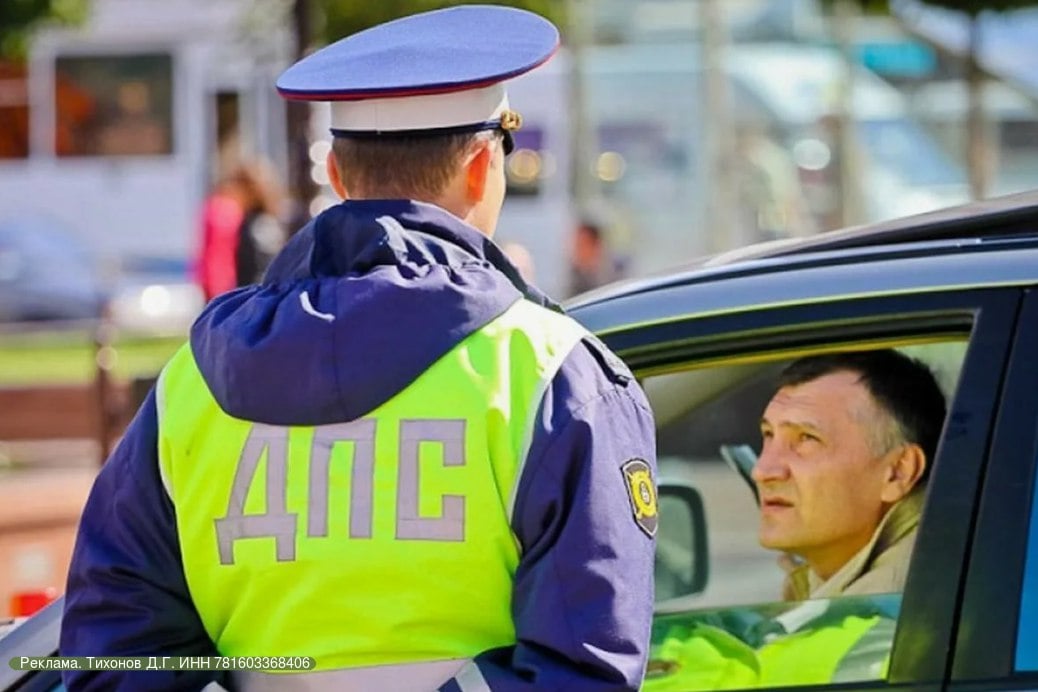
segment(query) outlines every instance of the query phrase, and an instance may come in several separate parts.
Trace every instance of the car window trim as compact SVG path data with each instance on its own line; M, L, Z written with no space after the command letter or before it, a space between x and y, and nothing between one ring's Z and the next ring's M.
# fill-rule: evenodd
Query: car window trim
M1037 279L1034 260L1038 247L994 252L965 252L939 256L893 257L878 261L847 258L846 262L826 264L797 269L782 261L768 272L739 274L730 269L718 277L702 276L699 281L634 292L595 302L576 305L570 312L600 336L610 335L617 330L646 327L689 318L726 315L743 311L839 301L844 302L877 298L930 294L945 295L976 290L1026 287L1034 284ZM616 319L618 314L637 314L635 323Z
M889 677L891 684L907 681L932 682L949 679L951 652L959 624L959 612L980 488L996 412L1021 298L1021 290L988 290L972 297L976 301L976 320L937 451L915 550L904 593L903 619L899 619Z
M1023 586L1023 572L1038 472L1038 399L1034 387L1038 377L1038 292L1032 289L1024 297L993 433L988 466L985 475L965 587L959 632L956 638L952 674L953 681L989 680L1016 677L1022 687L1034 688L1038 671L1016 673L1017 637Z
M618 321L600 336L607 345L627 361L629 366L640 370L663 368L671 361L708 360L720 354L731 355L733 346L737 352L756 351L774 348L769 344L790 344L805 345L815 341L826 344L844 340L858 343L873 339L890 339L900 336L945 335L950 338L969 335L973 327L974 314L985 297L997 293L1015 293L1014 289L982 289L977 290L876 297L806 303L778 307L763 306L732 313L702 315L690 311L669 321L647 324ZM799 339L789 339L794 332L804 335Z

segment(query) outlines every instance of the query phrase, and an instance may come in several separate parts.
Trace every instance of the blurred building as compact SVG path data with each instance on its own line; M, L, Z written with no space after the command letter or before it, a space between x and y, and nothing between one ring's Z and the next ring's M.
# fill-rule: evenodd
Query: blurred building
M36 35L28 64L0 66L0 219L35 217L69 229L96 254L106 271L117 273L127 265L161 261L186 263L194 248L198 208L213 175L223 161L245 155L259 155L283 164L286 158L284 105L273 88L274 79L291 57L291 42L283 4L262 0L165 0L159 3L136 0L92 0L89 20L82 27L44 30Z
M670 43L701 40L702 32L700 0L594 0L595 28L593 32L596 43ZM822 29L821 9L817 0L723 0L720 4L723 10L730 35L736 41L759 41L790 40L818 34Z
M528 248L538 267L538 283L551 294L565 294L567 238L580 216L593 211L611 251L624 258L628 275L643 275L734 244L821 231L853 223L879 221L967 201L968 178L955 132L962 118L925 112L916 106L939 102L926 87L949 70L948 59L925 40L911 34L893 17L860 17L854 20L845 56L819 0L715 0L723 21L721 67L725 107L710 108L704 43L703 0L574 0L581 8L582 31L566 34L571 38L587 34L588 44L567 45L549 64L517 80L511 88L511 100L524 115L524 127L517 135L517 150L507 161L509 191L498 234ZM1012 144L1033 132L1020 108L1014 105L999 159L1006 173L999 190L1029 185L1031 162L1014 157ZM325 186L310 208L314 213L337 201L326 186L324 156L329 146L325 113L314 110L313 181ZM710 212L724 177L735 206L718 222ZM713 156L721 139L727 148L717 162ZM850 78L849 97L841 97Z
M1033 68L1038 56L1038 6L1002 13L982 12L977 19L980 36L980 50L977 60L983 83L980 102L985 123L983 135L989 146L986 159L992 173L988 195L998 195L1032 189L1038 185L1038 79ZM963 13L927 6L915 0L899 0L892 4L901 24L917 40L932 48L936 57L929 69L901 82L902 89L910 96L913 112L939 139L946 150L961 160L966 158L968 97L965 70L965 58L969 48L969 18Z

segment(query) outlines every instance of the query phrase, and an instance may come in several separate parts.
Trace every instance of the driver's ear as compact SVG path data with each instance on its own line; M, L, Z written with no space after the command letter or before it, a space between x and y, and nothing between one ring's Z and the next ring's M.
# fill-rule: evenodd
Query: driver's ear
M889 504L893 504L909 494L922 476L925 470L927 461L924 452L918 444L909 443L904 445L887 470L887 475L880 496L882 501Z

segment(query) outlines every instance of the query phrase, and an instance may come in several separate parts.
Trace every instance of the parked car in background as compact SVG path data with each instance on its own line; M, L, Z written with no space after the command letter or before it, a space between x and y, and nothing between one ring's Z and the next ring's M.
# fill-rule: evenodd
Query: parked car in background
M204 293L192 278L191 268L188 262L164 259L129 258L124 264L118 278L112 281L107 294L106 315L120 333L149 337L157 337L185 335L205 304Z
M191 323L204 306L204 296L192 281L187 263L164 260L129 259L120 266L106 268L76 234L54 219L38 215L0 219L0 324L44 323L53 328L82 327L106 318L120 332L144 337L185 335Z
M711 662L696 655L675 663L669 641L707 621L722 629L725 644L746 650L759 620L796 604L820 612L872 614L893 624L873 637L854 670L799 689L811 688L937 690L1036 689L1038 676L1038 192L852 230L776 241L714 258L684 270L610 286L572 300L568 310L626 360L643 385L657 418L660 464L659 532L656 571L657 603L647 690L705 689L687 682ZM759 448L759 420L779 369L800 355L890 347L921 359L935 371L948 399L948 414L927 485L926 501L903 592L836 597L793 604L781 600L782 573L775 553L762 549L757 541L758 511L739 448ZM55 653L60 625L60 601L9 631L0 642L0 660ZM0 690L56 689L57 673L0 669ZM771 631L770 637L796 637L810 622L795 632Z
M38 217L22 217L0 221L0 322L14 322L44 320L74 320L95 319L100 316L104 304L102 282L88 248L73 235L51 220Z

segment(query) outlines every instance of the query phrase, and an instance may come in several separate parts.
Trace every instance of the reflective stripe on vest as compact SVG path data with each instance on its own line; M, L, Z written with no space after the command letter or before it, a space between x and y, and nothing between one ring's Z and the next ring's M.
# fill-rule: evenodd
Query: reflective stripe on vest
M757 649L721 627L698 622L687 625L673 625L662 640L653 647L646 677L642 688L643 692L675 692L687 690L741 689L878 680L886 678L896 621L887 617L850 615L831 619L827 624L781 635Z
M224 414L212 397L187 345L165 367L158 386L160 472L174 505L187 583L202 621L221 654L232 656L312 656L319 671L470 658L483 650L515 643L510 611L512 579L518 562L518 543L510 527L511 506L541 398L567 355L586 333L574 320L521 300L496 319L468 337L397 395L362 419L334 425L285 427L250 423Z
M831 682L851 682L886 679L888 672L891 652L897 624L893 618L881 617L868 631L864 633L850 650L844 655L832 677Z
M489 688L478 669L471 661L459 660L447 660L421 663L403 664L302 673L279 674L250 671L238 671L233 674L236 689L246 692L309 692L319 690L335 690L339 692L361 692L403 690L411 692L433 692L453 677L463 692L489 692Z

